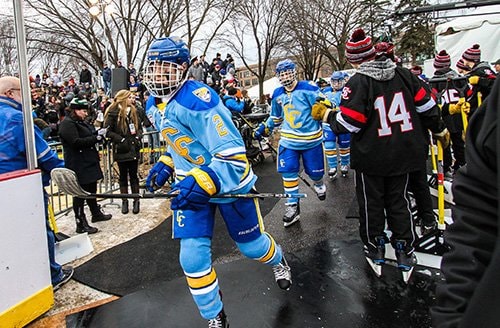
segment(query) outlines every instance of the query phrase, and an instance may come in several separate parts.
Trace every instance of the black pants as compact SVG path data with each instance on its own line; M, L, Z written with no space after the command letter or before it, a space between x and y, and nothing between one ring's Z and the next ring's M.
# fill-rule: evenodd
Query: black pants
M454 169L458 169L461 166L465 165L466 161L465 160L465 144L462 138L462 132L456 133L450 133L451 142L449 147L443 150L443 168L446 173L452 165L453 158L455 158L455 162ZM453 151L453 156L452 155L452 149Z
M121 189L125 189L128 188L128 182L130 179L130 184L133 189L135 189L131 191L135 193L139 191L139 190L135 190L137 185L137 189L139 185L138 170L138 160L133 160L129 161L118 162L119 174L119 184Z
M91 199L86 199L77 197L73 197L73 209L76 216L80 216L84 214L84 206L85 200L93 216L100 214L100 209L95 198ZM82 189L88 192L93 193L97 193L97 181L89 184L81 184Z
M356 192L358 201L360 217L360 236L364 244L375 247L374 238L378 236L385 236L384 232L386 220L389 229L392 233L391 242L394 247L394 240L405 240L408 246L412 246L417 237L416 234L410 207L410 202L407 194L409 182L409 174L388 177L367 175L361 172L356 171Z
M423 169L409 173L409 190L413 192L417 208L418 217L421 218L424 225L428 226L432 225L435 220L434 216L432 200L427 179L427 173L425 167Z

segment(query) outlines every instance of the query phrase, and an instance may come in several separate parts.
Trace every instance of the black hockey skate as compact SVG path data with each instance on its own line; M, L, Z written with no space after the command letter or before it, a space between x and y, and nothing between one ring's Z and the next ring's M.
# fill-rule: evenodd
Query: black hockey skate
M326 186L323 182L321 185L318 185L314 184L313 188L317 195L318 199L322 201L326 199Z
M373 239L375 240L376 248L371 245L367 246L366 244L364 247L365 257L372 270L373 270L377 277L380 277L382 274L382 265L385 264L385 246L386 240L384 236L378 236Z
M295 204L286 204L286 207L285 214L283 218L283 222L285 227L287 227L293 224L299 220L300 218L300 204L299 202Z
M273 266L272 268L275 278L276 281L279 287L284 290L289 290L292 284L291 271L291 270L288 264L284 255L283 255L281 260L278 264Z
M411 277L414 267L418 263L413 249L409 250L408 251L409 247L407 247L406 241L402 240L396 240L394 245L397 263L398 263L398 267L402 274L404 282L407 283Z
M225 314L224 309L222 309L219 313L214 319L210 319L208 322L208 327L211 328L229 328L229 323Z
M348 165L341 165L341 168L340 169L342 177L345 177L343 178L347 177L349 169Z
M337 168L330 168L328 172L328 176L330 180L334 180L337 176Z

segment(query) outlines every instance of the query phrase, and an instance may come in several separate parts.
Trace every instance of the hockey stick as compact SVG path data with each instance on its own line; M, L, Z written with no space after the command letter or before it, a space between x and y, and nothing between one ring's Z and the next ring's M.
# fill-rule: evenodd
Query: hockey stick
M78 182L78 180L75 172L66 168L57 168L52 170L51 177L60 189L64 192L70 195L82 198L129 198L138 199L143 198L147 199L156 198L175 198L179 193L142 193L122 194L90 193L82 189ZM246 194L221 194L213 198L306 198L307 194L293 194L261 193L250 193Z

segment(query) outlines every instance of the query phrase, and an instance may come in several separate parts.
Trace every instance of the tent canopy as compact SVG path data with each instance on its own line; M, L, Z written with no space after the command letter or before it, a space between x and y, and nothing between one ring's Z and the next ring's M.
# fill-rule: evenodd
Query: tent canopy
M481 52L481 61L493 62L500 57L500 26L500 5L493 5L479 8L470 13L475 15L473 16L459 17L436 27L436 53L444 49L450 54L451 60L452 68L456 70L456 64L465 50L471 47L475 44L479 44ZM425 71L426 75L433 76L434 70L432 60L425 63Z
M273 77L269 79L265 81L264 80L263 86L264 94L268 94L272 95L275 89L281 85L277 77ZM259 97L259 84L248 89L248 94L251 99L258 99Z

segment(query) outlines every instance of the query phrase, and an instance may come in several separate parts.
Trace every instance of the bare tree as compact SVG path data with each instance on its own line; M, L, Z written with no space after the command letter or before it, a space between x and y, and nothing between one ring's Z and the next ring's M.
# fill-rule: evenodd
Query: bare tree
M16 42L12 19L5 18L0 21L0 76L7 75L12 75L17 69L17 55Z
M282 49L288 38L286 32L284 34L286 23L289 17L290 9L286 0L241 0L237 7L235 14L232 18L232 28L222 41L229 48L241 59L244 65L252 74L256 76L259 82L259 94L261 99L263 94L263 83L267 77L266 73L271 64L272 60ZM252 59L256 59L256 66L251 65ZM257 58L251 58L248 54L254 54Z

